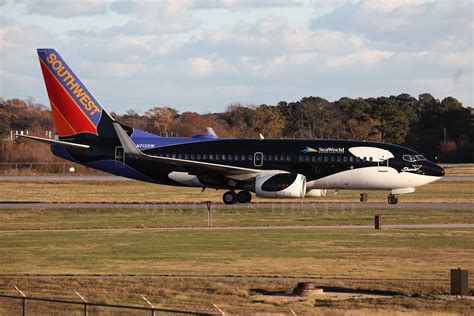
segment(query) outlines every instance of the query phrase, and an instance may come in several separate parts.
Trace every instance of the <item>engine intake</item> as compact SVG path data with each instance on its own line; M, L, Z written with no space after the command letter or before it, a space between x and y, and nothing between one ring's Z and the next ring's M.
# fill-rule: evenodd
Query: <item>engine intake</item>
M306 193L306 177L300 174L290 173L279 173L275 174L262 176L257 177L255 181L255 192L258 197L285 198L293 198L304 197Z

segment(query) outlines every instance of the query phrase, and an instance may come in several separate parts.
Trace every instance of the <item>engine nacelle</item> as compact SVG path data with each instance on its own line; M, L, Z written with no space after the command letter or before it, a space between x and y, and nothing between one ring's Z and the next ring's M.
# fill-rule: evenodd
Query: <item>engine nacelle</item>
M326 191L328 190L322 189L312 189L306 192L306 197L322 197L326 196Z
M276 174L260 176L255 179L255 192L258 197L281 198L301 198L305 196L306 192L306 177L300 174L290 173L278 173Z

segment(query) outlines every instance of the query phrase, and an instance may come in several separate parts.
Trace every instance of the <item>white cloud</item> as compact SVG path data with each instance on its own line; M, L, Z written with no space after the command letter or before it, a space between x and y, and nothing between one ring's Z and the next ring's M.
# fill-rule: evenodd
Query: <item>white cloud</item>
M211 62L207 59L203 57L196 57L188 60L188 64L190 68L188 73L192 76L206 76L210 74L212 72L213 68Z
M154 34L177 33L184 33L188 32L193 31L199 28L200 22L196 20L190 19L171 20L167 20L135 18L135 19L130 20L125 26L117 28L117 32L121 32L141 34Z
M348 3L323 16L317 16L311 20L311 26L315 29L324 29L337 30L346 33L362 34L369 39L375 41L381 45L396 47L403 47L407 49L417 49L423 47L437 47L439 41L449 41L452 45L461 42L472 44L472 13L474 9L474 2L470 1L403 1L381 0L368 0L355 3Z
M64 32L61 27L48 27L49 32L32 24L25 6L7 6L16 10L12 20L3 19L0 31L1 58L0 73L2 84L1 92L23 90L22 95L45 94L34 48L47 46L55 47L71 66L100 99L145 104L141 110L147 110L146 104L169 104L183 110L207 111L224 109L227 104L238 101L246 103L275 103L281 100L295 100L308 95L318 95L330 99L346 96L372 96L396 94L406 92L416 95L425 91L442 98L448 93L472 105L473 44L471 37L474 22L466 17L464 2L458 6L447 3L347 1L317 1L315 6L324 6L325 15L312 19L311 24L295 23L295 18L266 8L292 7L286 10L304 13L311 9L309 1L299 8L299 1L250 1L246 2L224 1L113 1L102 17L74 18L75 26ZM442 86L452 81L452 77L459 69L463 74L457 85ZM60 26L71 21L66 19L47 18ZM212 23L206 23L206 18L216 18ZM219 14L224 11L226 17L219 19ZM127 108L121 108L110 108L120 112ZM83 19L91 23L80 24Z
M468 69L470 68L472 71L473 67L474 55L472 50L464 50L466 51L454 52L450 52L441 56L440 63L442 65L449 67Z
M103 14L106 10L107 6L107 0L83 0L79 1L73 0L16 0L16 3L23 4L25 5L27 13L64 18L79 16Z
M392 57L393 53L388 51L374 50L364 50L359 52L337 57L328 57L327 61L327 65L331 67L353 66L359 66L360 64L365 65L370 65L378 63L381 61L386 60Z

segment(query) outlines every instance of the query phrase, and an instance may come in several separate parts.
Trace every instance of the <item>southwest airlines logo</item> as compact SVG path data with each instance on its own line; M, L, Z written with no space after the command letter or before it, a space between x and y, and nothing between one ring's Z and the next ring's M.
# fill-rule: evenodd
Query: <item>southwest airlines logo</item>
M74 100L83 110L92 121L97 124L100 116L101 108L98 106L96 101L82 84L59 56L54 53L51 53L44 59L56 77Z

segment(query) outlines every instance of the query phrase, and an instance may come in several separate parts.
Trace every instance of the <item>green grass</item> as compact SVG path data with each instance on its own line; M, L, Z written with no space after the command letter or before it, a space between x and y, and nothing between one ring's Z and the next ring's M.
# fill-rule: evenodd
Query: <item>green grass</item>
M303 208L297 204L286 208L256 208L251 205L237 208L227 208L223 205L213 207L213 224L220 227L243 226L277 226L300 225L372 225L376 214L382 215L383 224L425 224L448 223L474 223L474 211L470 209L412 209L398 208L377 210L373 209L327 208ZM0 230L41 229L77 229L100 228L146 228L169 227L207 227L207 208L203 205L167 208L157 206L127 207L110 209L96 208L28 209L0 209Z
M222 230L150 232L53 232L33 233L29 232L3 233L0 242L0 274L23 274L27 273L50 274L207 274L326 276L402 278L447 278L447 271L454 266L474 267L474 229L459 229L455 230L441 229L409 229L378 231L370 229L331 229L237 230Z

